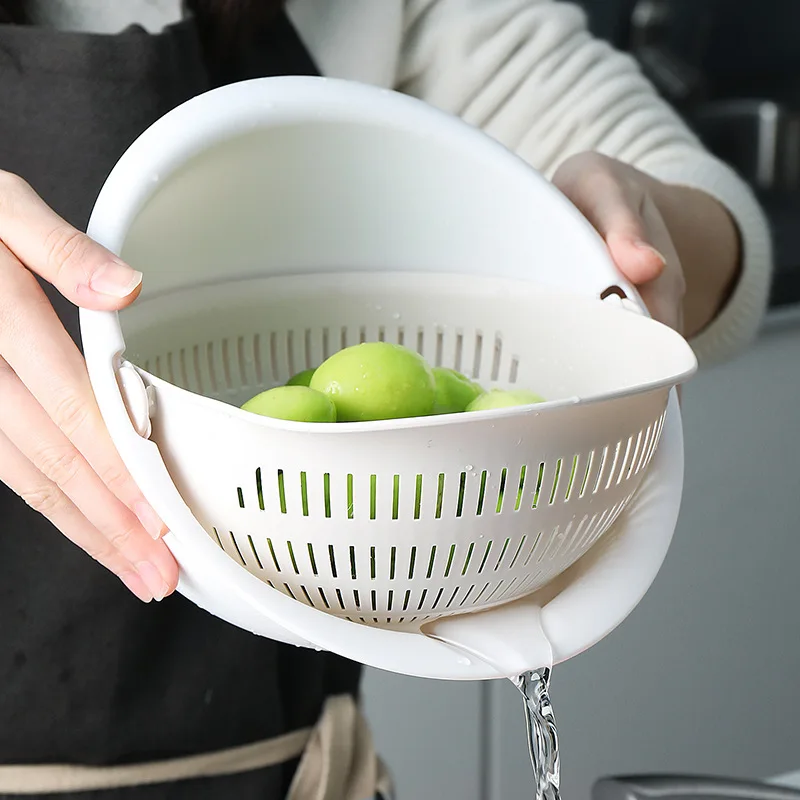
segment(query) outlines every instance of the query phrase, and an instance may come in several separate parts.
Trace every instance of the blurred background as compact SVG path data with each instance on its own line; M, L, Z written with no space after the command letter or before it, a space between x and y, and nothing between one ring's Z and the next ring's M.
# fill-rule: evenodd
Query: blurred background
M681 519L669 557L651 592L623 626L586 654L554 670L552 697L561 732L563 800L588 800L593 782L603 776L633 773L707 774L763 779L800 770L800 314L800 0L582 0L594 32L630 54L712 151L733 165L757 192L773 226L777 261L769 315L757 344L737 360L701 374L686 387L684 398L687 474ZM366 704L381 750L396 774L400 799L516 800L533 796L521 704L512 685L451 684L411 679L370 671L366 680Z

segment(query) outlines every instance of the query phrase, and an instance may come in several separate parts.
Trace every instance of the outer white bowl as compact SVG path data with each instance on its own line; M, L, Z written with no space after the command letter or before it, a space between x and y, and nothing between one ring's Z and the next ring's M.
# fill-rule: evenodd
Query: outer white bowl
M356 84L313 78L275 78L235 84L195 98L159 120L132 145L111 173L94 209L88 233L146 272L144 298L181 300L181 290L218 282L308 272L403 271L474 274L535 281L543 286L596 299L615 285L624 297L619 308L642 313L636 292L620 279L600 238L578 212L537 173L484 134L411 98ZM218 548L179 494L156 444L149 440L148 395L139 372L123 361L125 318L125 314L81 311L82 338L92 384L113 440L137 482L171 530L166 540L182 567L179 591L210 612L252 632L294 644L330 650L369 665L406 674L451 679L507 677L528 669L574 656L608 634L630 613L652 583L666 554L676 523L682 486L683 457L680 415L673 392L660 443L636 496L612 529L584 558L536 594L497 608L434 622L421 633L364 626L304 605L265 584Z

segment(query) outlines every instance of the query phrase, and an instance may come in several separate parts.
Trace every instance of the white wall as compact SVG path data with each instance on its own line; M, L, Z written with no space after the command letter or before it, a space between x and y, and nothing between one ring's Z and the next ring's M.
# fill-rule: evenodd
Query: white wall
M486 707L482 707L482 698L486 697L485 687L475 683L434 681L404 677L371 670L365 676L365 705L380 754L387 763L394 777L398 800L485 800Z
M625 624L590 652L554 670L553 701L561 732L563 795L568 800L586 800L592 782L601 775L620 772L677 771L760 777L800 768L800 318L771 324L754 348L737 361L701 374L685 390L684 401L687 461L686 486L680 525L669 556L653 589ZM381 750L396 772L401 800L516 800L532 794L520 705L512 685L458 686L369 673L366 684L367 707Z

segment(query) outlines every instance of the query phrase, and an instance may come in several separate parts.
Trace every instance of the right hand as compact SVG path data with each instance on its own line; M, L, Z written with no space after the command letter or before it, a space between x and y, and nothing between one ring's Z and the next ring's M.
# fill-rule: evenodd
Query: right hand
M65 222L19 177L0 170L0 480L62 531L69 539L118 576L133 594L145 602L162 599L176 588L179 567L161 538L167 529L137 487L116 450L100 414L82 356L57 317L33 273L49 282L72 303L90 310L118 310L132 303L140 292L142 276L97 243ZM25 531L3 531L3 535L25 536Z

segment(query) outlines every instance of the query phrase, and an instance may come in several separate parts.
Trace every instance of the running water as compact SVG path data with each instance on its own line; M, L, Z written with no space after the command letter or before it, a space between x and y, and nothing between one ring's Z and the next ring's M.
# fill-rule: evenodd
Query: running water
M528 734L529 752L536 785L535 800L560 800L560 762L557 729L549 695L551 668L545 667L540 669L527 672L511 680L523 695Z

